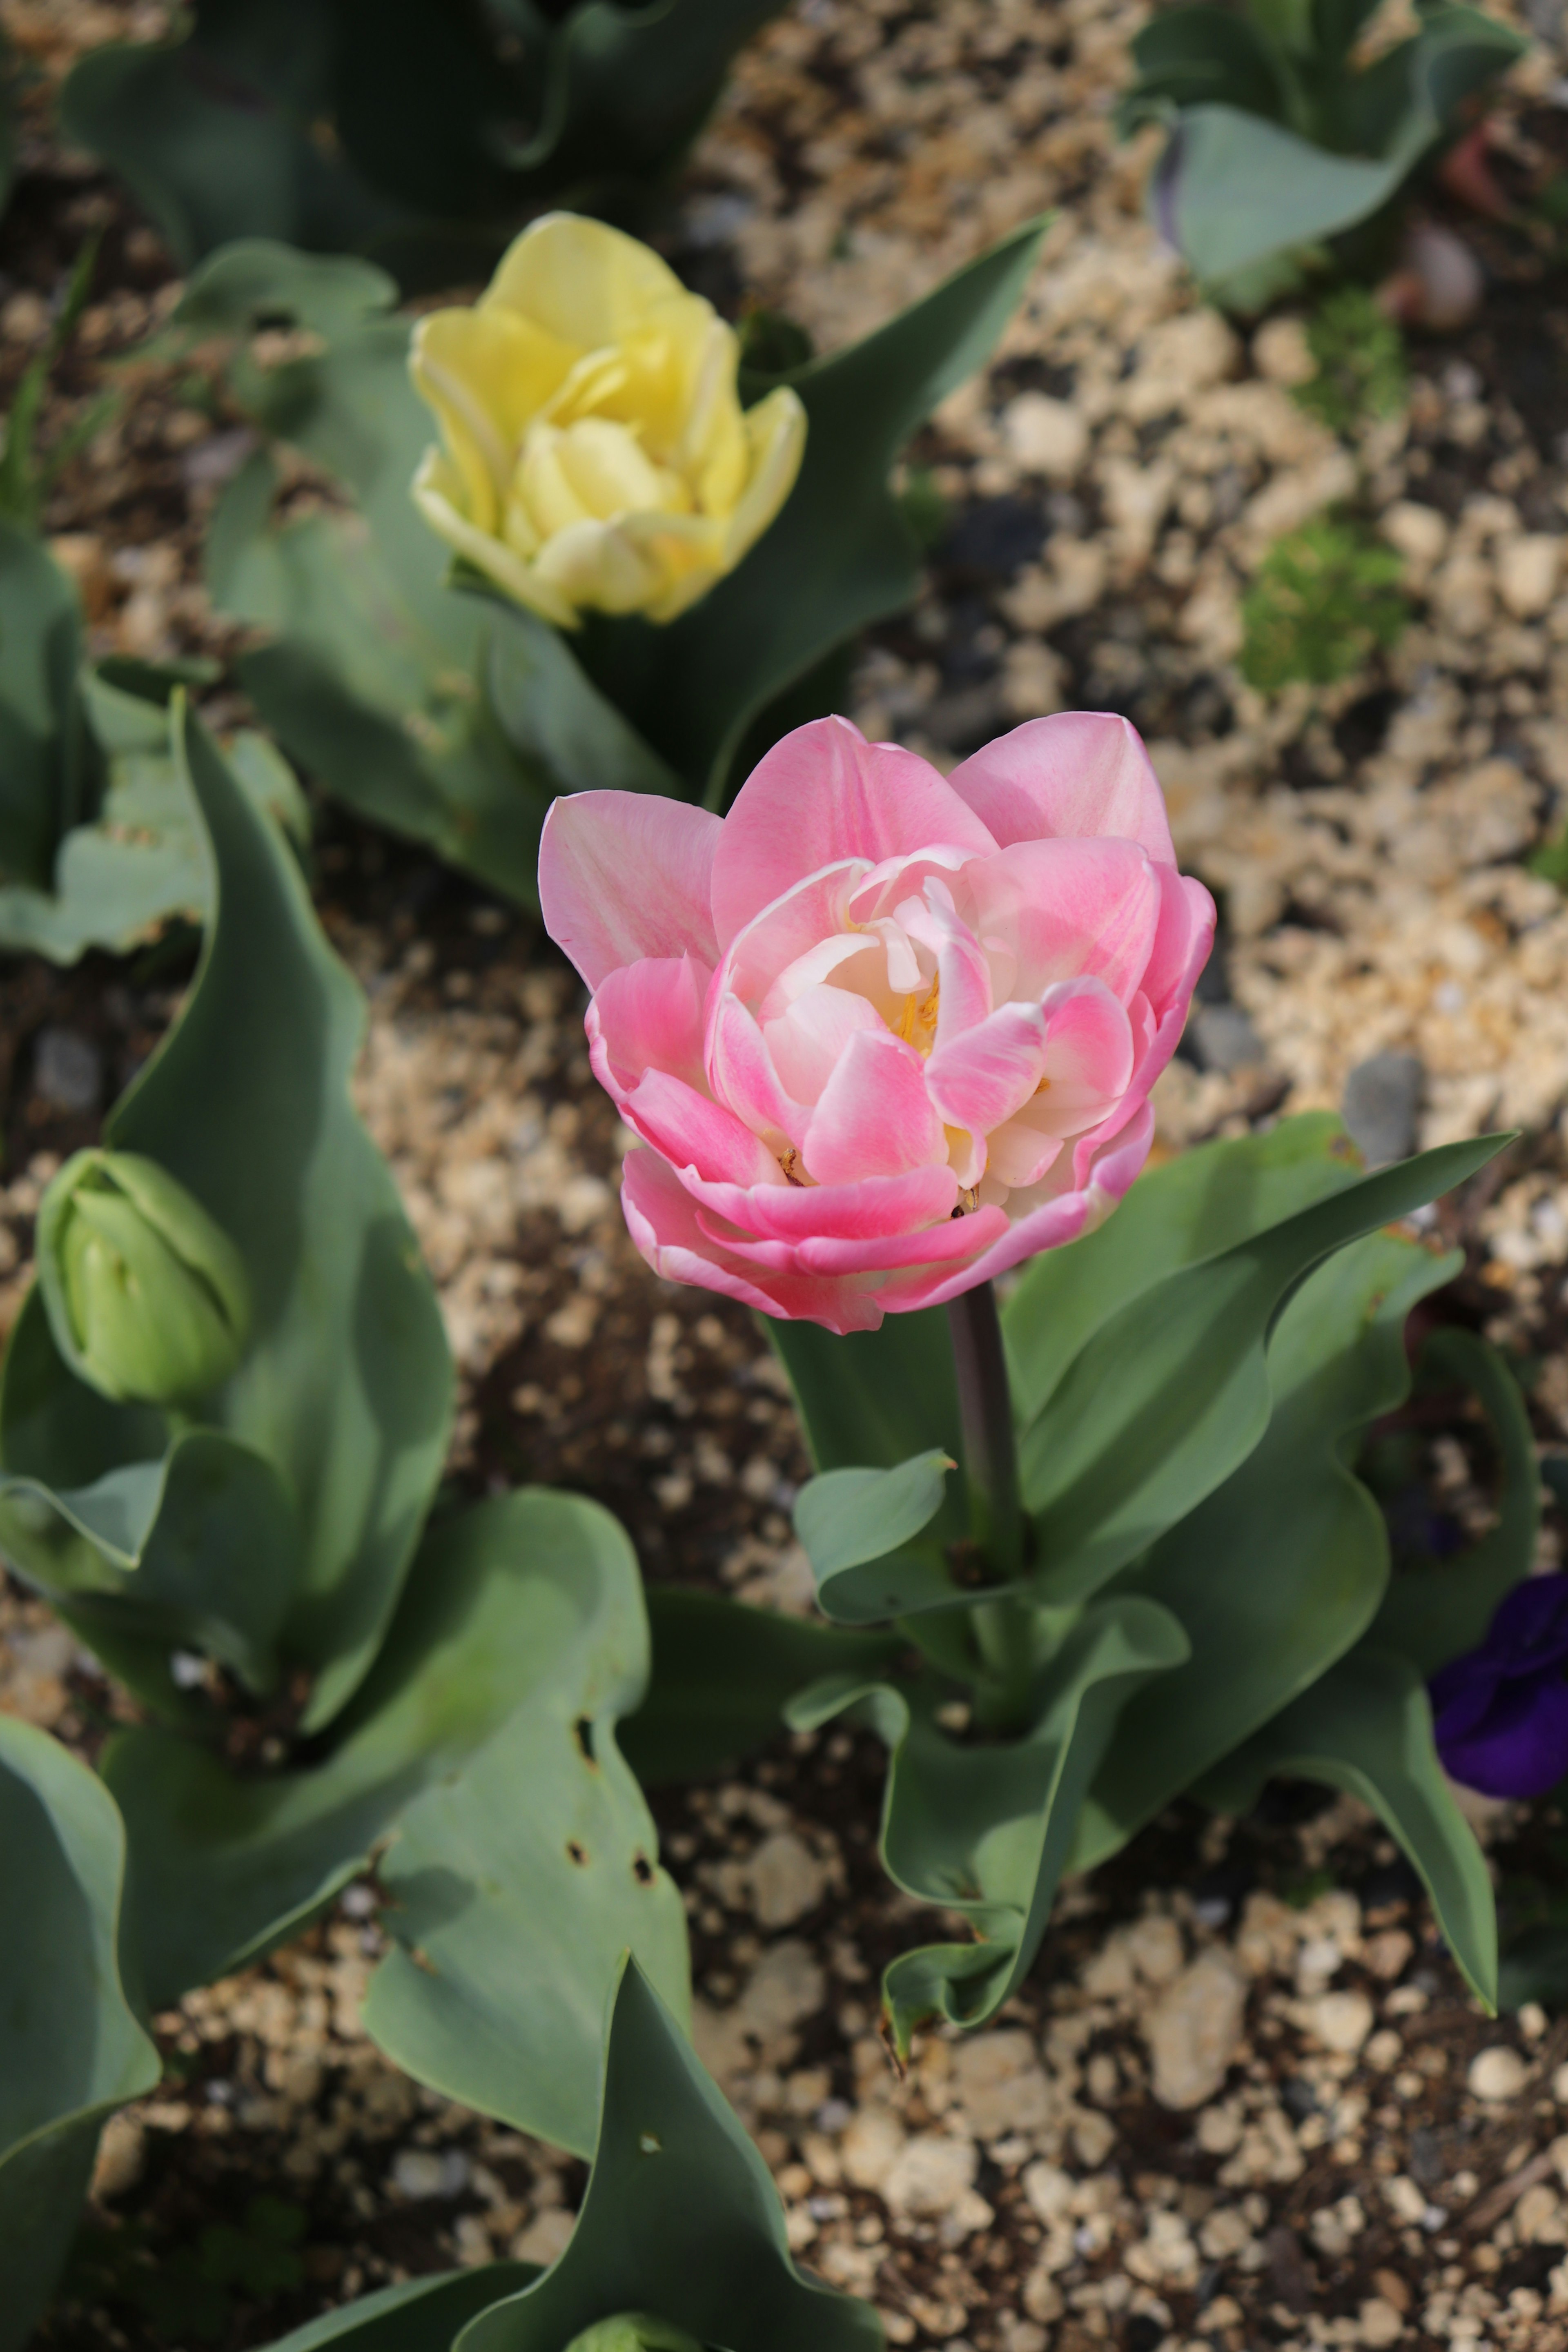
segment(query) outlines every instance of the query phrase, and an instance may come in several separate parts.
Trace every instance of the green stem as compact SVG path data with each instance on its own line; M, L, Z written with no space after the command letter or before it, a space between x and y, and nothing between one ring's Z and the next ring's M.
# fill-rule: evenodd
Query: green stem
M994 1290L989 1280L948 1303L948 1312L956 1373L971 1529L993 1581L1011 1581L1025 1567L1025 1523L1019 1493L1017 1460L1006 1367Z
M1021 1575L1026 1565L1026 1525L1021 1501L1011 1399L994 1288L988 1281L949 1303L948 1310L956 1373L970 1526L990 1581L1007 1584ZM984 1675L974 1698L977 1717L994 1729L1018 1727L1025 1719L1036 1664L1034 1613L1026 1602L1002 1597L975 1601L970 1621Z

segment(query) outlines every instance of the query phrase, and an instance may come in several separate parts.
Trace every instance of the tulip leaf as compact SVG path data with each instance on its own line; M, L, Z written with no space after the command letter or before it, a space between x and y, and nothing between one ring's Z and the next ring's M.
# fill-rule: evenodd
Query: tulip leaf
M95 946L122 954L156 938L174 919L200 923L207 913L211 884L200 819L171 751L166 700L171 677L148 666L106 665L96 673L80 662L80 627L75 592L38 541L0 520L0 950L39 953L68 965ZM303 839L309 828L302 798L289 769L263 737L244 730L229 749L230 765L247 793ZM135 684L117 684L115 670Z
M627 1962L615 1994L593 2170L577 2222L563 2254L535 2284L470 2321L452 2352L560 2352L594 2322L624 2311L646 2312L708 2346L740 2346L757 2352L882 2352L882 2327L872 2307L801 2275L789 2255L783 2207L763 2158L635 1960Z
M177 1023L105 1125L106 1143L157 1160L239 1246L256 1307L251 1339L237 1372L201 1406L201 1421L269 1463L292 1498L300 1540L280 1556L276 1510L237 1521L249 1574L264 1584L288 1570L282 1608L258 1593L256 1621L278 1624L279 1661L313 1675L303 1727L326 1724L360 1682L390 1618L445 1456L453 1374L437 1306L388 1171L352 1107L347 1086L363 1027L361 992L327 949L291 856L194 720L183 722L178 746L216 863L219 903L195 984ZM84 1489L135 1457L147 1416L110 1407L65 1370L26 1309L26 1347L13 1343L0 1395L0 1456L7 1472L63 1488ZM163 1678L137 1685L154 1704L167 1696ZM133 1679L132 1650L120 1642L114 1664Z
M1532 1570L1540 1525L1540 1471L1528 1412L1517 1381L1499 1352L1477 1334L1448 1325L1429 1337L1421 1359L1422 1374L1447 1375L1471 1391L1487 1414L1500 1454L1501 1475L1498 1524L1469 1548L1451 1558L1410 1568L1395 1577L1387 1591L1371 1638L1378 1646L1400 1653L1425 1675L1483 1643L1494 1612L1510 1589Z
M1028 1264L1001 1314L1016 1418L1022 1428L1036 1420L1083 1345L1121 1307L1180 1269L1205 1262L1353 1182L1361 1171L1361 1160L1336 1114L1300 1114L1261 1134L1220 1139L1191 1149L1140 1176L1111 1218L1070 1246L1043 1252Z
M644 1787L715 1776L784 1733L785 1705L795 1694L828 1674L847 1673L858 1683L889 1668L907 1647L900 1636L847 1632L735 1601L725 1596L654 1582L645 1591L654 1652L649 1696L639 1712L622 1726L621 1748Z
M891 1471L914 1454L936 1450L961 1459L961 1430L956 1380L946 1312L938 1307L886 1318L878 1330L839 1337L813 1323L766 1318L762 1328L789 1378L815 1466L820 1472L866 1465Z
M1389 1578L1389 1543L1381 1508L1347 1465L1368 1425L1400 1404L1410 1388L1403 1327L1415 1303L1458 1271L1459 1261L1395 1234L1376 1234L1342 1250L1310 1275L1279 1318L1267 1356L1273 1412L1262 1440L1236 1472L1116 1581L1113 1591L1139 1593L1170 1610L1191 1643L1189 1660L1142 1695L1135 1738L1115 1741L1097 1776L1080 1822L1072 1866L1086 1869L1117 1847L1194 1780L1271 1719L1359 1641L1373 1620Z
M1467 1980L1489 2010L1497 2008L1497 1918L1486 1860L1445 1779L1433 1739L1430 1706L1422 1677L1408 1661L1365 1643L1342 1659L1208 1777L1194 1793L1221 1811L1249 1811L1268 1777L1286 1775L1325 1782L1360 1799L1376 1812L1423 1879L1447 1944Z
M1068 1629L1036 1693L1032 1727L1019 1738L967 1744L942 1728L937 1712L952 1688L931 1675L898 1688L844 1677L801 1694L789 1712L803 1728L854 1707L890 1749L881 1846L884 1866L905 1893L967 1918L974 1941L928 1946L900 1956L884 1973L884 2003L898 2050L907 2052L910 2032L930 2016L973 2027L989 2018L1023 1979L1043 1937L1057 1885L1071 1853L1080 1807L1126 1704L1187 1658L1187 1639L1174 1615L1152 1600L1132 1594L1095 1602Z
M538 2265L504 2260L458 2271L410 2279L326 2312L265 2348L265 2352L322 2352L322 2347L342 2346L346 2352L450 2352L466 2323L530 2284L540 2274Z
M823 1473L802 1487L795 1507L795 1527L816 1576L819 1603L829 1617L845 1623L881 1623L922 1606L948 1605L969 1597L954 1584L939 1552L905 1553L900 1549L927 1528L943 1508L948 1472L956 1466L952 1455L934 1449L892 1469L845 1468Z
M920 554L888 479L903 443L940 402L987 362L1036 262L1046 224L1037 220L1012 233L860 342L773 380L793 385L807 409L808 431L802 469L783 511L735 571L681 618L668 625L594 617L581 635L584 666L658 754L684 779L688 794L721 809L738 786L737 755L768 707L845 638L914 601L920 580ZM747 749L758 757L767 743L752 734ZM761 381L742 388L748 399L765 388ZM789 724L818 714L794 710Z
M1475 1172L1508 1139L1489 1137L1443 1147L1363 1177L1205 1262L1181 1269L1121 1307L1084 1345L1023 1438L1019 1457L1024 1499L1034 1519L1038 1561L1033 1585L1039 1601L1059 1605L1095 1591L1218 1486L1248 1455L1268 1426L1270 1406L1267 1350L1269 1332L1290 1295L1315 1265L1346 1244L1422 1205Z
M121 1981L118 1945L125 1837L112 1801L94 1774L42 1730L0 1713L0 1852L4 1854L7 1927L0 1944L0 2352L22 2352L47 2301L76 2231L101 2124L114 2108L153 2089L162 2070L157 2050L135 2016Z
M564 2146L590 2142L602 2011L616 1952L633 1943L674 2002L686 2000L684 1928L679 1898L657 1864L657 1838L637 1788L615 1748L614 1719L637 1705L647 1680L647 1637L635 1559L622 1529L595 1503L528 1488L480 1505L430 1529L373 1671L335 1726L322 1760L267 1775L237 1774L205 1747L164 1730L135 1729L114 1737L102 1769L126 1819L131 1848L131 1922L151 2001L157 2007L255 1958L299 1929L391 1838L380 1872L393 1903L386 1925L431 1965L394 1951L373 1979L365 2021L408 2069Z

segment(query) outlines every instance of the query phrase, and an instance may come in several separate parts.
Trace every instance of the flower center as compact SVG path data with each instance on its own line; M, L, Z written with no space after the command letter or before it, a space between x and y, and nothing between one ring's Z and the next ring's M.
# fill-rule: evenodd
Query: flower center
M940 980L934 978L924 994L918 989L905 995L901 1014L892 1033L912 1045L922 1058L929 1058L934 1045L939 1011Z

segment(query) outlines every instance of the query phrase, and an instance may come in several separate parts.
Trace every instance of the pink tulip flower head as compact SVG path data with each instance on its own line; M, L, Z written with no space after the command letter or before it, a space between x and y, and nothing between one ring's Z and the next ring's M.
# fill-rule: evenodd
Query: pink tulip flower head
M545 923L594 992L586 1021L594 1070L639 1140L624 1166L623 1205L636 1244L658 1273L843 1333L878 1328L884 1314L942 1302L1101 1221L1142 1167L1153 1129L1148 1090L1175 1047L1214 931L1208 892L1177 872L1163 797L1137 733L1118 716L1066 714L1028 722L963 762L948 779L907 750L867 741L841 718L813 722L780 740L751 774L726 818L650 795L602 791L558 798L543 828L539 884Z

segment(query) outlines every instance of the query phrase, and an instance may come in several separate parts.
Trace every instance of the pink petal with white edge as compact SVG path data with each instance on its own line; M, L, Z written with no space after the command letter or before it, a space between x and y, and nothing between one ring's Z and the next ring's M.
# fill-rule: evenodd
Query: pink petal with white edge
M862 1030L851 1037L815 1108L801 1151L808 1173L821 1184L854 1182L871 1176L897 1174L912 1168L946 1161L946 1143L940 1120L926 1091L924 1065L913 1048L887 1033Z
M963 877L971 903L963 911L990 953L996 993L1009 1000L1038 1000L1054 983L1084 975L1099 978L1125 1002L1139 987L1155 940L1163 900L1157 870L1139 845L1115 840L1074 839L1016 844L987 863L973 865Z
M1040 1004L1005 1003L976 1025L934 1049L926 1069L927 1087L933 1103L945 1123L985 1135L1013 1116L1034 1096L1046 1074L1049 1017Z
M721 941L726 946L748 922L796 882L821 868L854 856L874 864L942 844L984 856L997 846L988 829L928 762L896 746L868 743L848 720L830 717L796 729L771 749L742 786L725 821L713 868L712 909Z
M932 879L926 884L922 899L899 910L910 936L928 948L936 957L940 989L934 1051L939 1052L962 1033L972 1030L990 1015L993 1006L991 965L978 940L956 912L950 890L942 881Z
M626 1159L622 1189L623 1209L634 1244L655 1272L672 1281L711 1289L771 1316L817 1321L839 1334L879 1328L882 1310L874 1295L849 1283L789 1274L774 1275L748 1267L701 1233L694 1202L683 1190L675 1171L651 1151L635 1150Z
M862 1030L880 1030L884 1025L878 1012L866 999L845 989L825 985L810 988L795 1000L786 1013L763 1024L763 1034L782 1084L798 1103L816 1103L852 1036Z
M705 1180L744 1186L771 1182L784 1185L783 1170L765 1146L733 1113L678 1079L650 1069L619 1105L628 1125L678 1170L689 1167Z
M1163 793L1141 739L1128 721L1116 714L1069 712L1030 720L980 750L952 771L948 782L1003 845L1046 837L1116 837L1138 842L1157 863L1173 866L1175 860Z
M706 992L711 975L708 967L691 956L676 959L646 959L608 974L590 1004L585 1023L594 1072L615 1101L621 1102L647 1070L655 1066L700 1090L705 1087L703 1058Z
M708 1042L707 1068L711 1092L754 1134L799 1145L809 1113L808 1108L793 1099L781 1082L763 1034L752 1013L735 996L721 996L713 1004Z
M958 1183L950 1167L931 1166L893 1177L870 1178L855 1184L822 1186L760 1185L749 1188L705 1181L688 1171L680 1181L703 1207L743 1234L792 1243L820 1235L852 1240L912 1234L950 1218L957 1201Z
M731 940L720 967L720 992L735 994L771 1013L783 1009L783 1002L821 982L848 956L862 952L869 943L850 929L847 910L856 882L865 870L859 860L848 860L809 875L767 906ZM776 987L785 974L795 984Z
M1037 1100L1047 1128L1063 1137L1082 1131L1109 1116L1125 1096L1133 1076L1135 1034L1126 1008L1101 982L1066 983L1047 994L1044 1006L1048 1025L1043 1082Z
M1038 1106L1032 1101L1012 1118L992 1131L987 1138L987 1171L992 1177L1013 1191L1026 1190L1040 1182L1065 1148L1061 1137L1048 1130L1041 1122Z
M711 914L710 877L723 822L710 813L656 795L606 791L563 795L551 803L540 844L539 888L543 924L591 988L596 990L611 971L645 958L678 958L689 950L711 966L720 961Z
M915 1304L941 1304L983 1280L991 1279L1045 1249L1061 1245L1100 1224L1125 1194L1145 1162L1153 1134L1153 1112L1146 1103L1111 1149L1101 1153L1093 1165L1086 1186L1047 1200L1015 1222L1006 1235L986 1251L963 1276L922 1291Z
M1178 999L1184 1005L1212 950L1216 920L1215 902L1202 883L1162 866L1156 869L1161 887L1161 908L1155 936L1142 984L1158 1014Z

